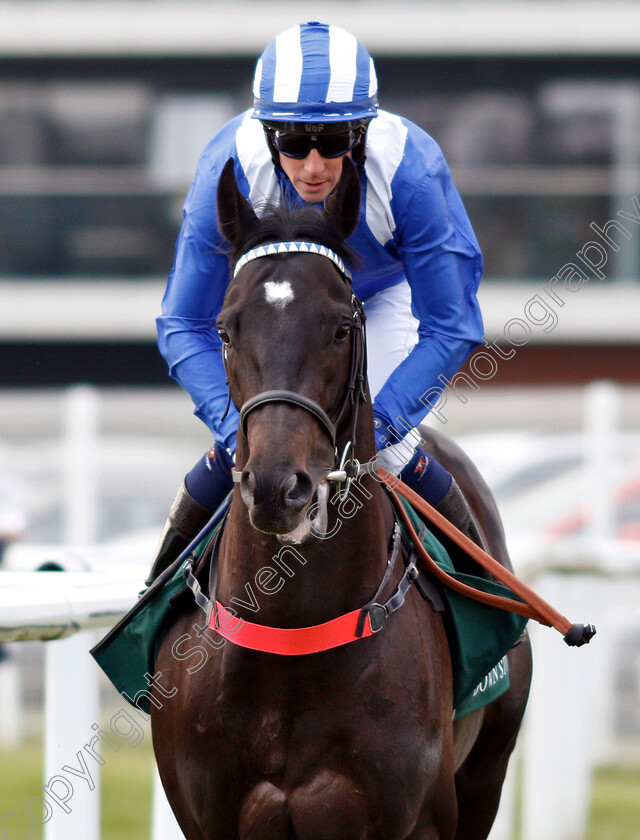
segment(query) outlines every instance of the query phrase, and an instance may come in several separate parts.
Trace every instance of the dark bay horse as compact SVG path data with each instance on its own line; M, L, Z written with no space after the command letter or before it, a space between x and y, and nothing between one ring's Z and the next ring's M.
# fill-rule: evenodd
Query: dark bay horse
M286 655L249 649L206 629L203 612L195 605L174 621L158 654L156 669L163 685L179 689L171 696L154 688L157 703L152 709L153 742L161 778L177 820L188 840L485 840L496 814L501 787L527 700L531 663L528 642L510 651L511 688L495 702L454 722L450 655L441 615L430 608L413 587L380 631L318 653ZM227 292L217 327L225 347L230 393L241 414L236 457L237 475L228 520L218 547L216 601L234 609L241 623L288 629L313 627L361 609L378 589L387 571L394 524L392 507L378 479L370 473L359 477L357 491L341 497L326 491L338 451L364 464L376 454L370 401L357 399L362 355L358 307L340 263L350 257L344 243L356 225L360 199L354 167L345 160L341 181L323 211L274 209L258 217L239 192L230 163L221 177L218 198L221 229L233 248L233 264L244 254ZM509 564L499 518L487 489L458 447L427 431L427 443L468 493L491 554ZM293 241L315 244L313 249L264 255L256 246ZM382 601L394 592L405 571L400 561L383 584Z

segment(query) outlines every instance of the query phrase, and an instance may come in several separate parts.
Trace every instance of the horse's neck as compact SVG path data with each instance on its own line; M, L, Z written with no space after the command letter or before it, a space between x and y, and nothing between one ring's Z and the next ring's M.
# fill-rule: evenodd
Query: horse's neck
M233 606L241 617L254 622L284 626L302 626L321 622L362 605L373 595L384 571L392 519L389 504L379 483L368 475L353 486L347 498L341 501L334 496L329 503L329 521L326 538L304 547L283 546L275 537L258 532L250 525L247 512L237 489L235 494L220 551L217 598L227 606Z

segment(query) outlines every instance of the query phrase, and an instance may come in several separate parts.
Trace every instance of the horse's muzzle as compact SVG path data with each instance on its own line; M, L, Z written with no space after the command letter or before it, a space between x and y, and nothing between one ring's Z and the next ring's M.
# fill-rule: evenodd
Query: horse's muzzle
M248 510L252 525L260 531L275 534L285 534L294 530L301 522L313 495L313 482L306 472L264 474L245 467L240 482L241 495Z

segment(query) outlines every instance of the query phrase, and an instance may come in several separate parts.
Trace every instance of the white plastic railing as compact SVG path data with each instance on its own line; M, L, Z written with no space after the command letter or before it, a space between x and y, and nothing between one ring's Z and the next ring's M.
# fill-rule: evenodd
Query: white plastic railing
M121 570L116 578L112 572L3 572L0 577L0 642L61 639L80 631L109 628L134 604L143 584L141 569L134 569L128 572Z
M99 668L88 653L97 638L96 631L108 629L133 605L143 584L140 567L117 573L93 572L8 572L0 574L0 642L41 639L47 642L45 658L45 758L43 795L25 803L16 803L14 808L0 815L0 840L16 836L10 829L12 821L23 827L26 818L31 827L44 823L44 840L100 840L100 765L86 748L100 731ZM150 816L150 837L154 840L180 840L183 836L170 810L158 779L155 774L153 812ZM138 714L123 699L123 709L130 717Z

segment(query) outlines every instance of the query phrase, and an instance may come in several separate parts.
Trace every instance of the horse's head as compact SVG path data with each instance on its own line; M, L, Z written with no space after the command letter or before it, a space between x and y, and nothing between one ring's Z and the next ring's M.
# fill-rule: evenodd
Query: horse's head
M294 210L274 206L258 217L238 189L231 160L225 167L218 188L218 207L221 230L232 246L235 274L227 291L217 325L224 347L231 398L241 414L237 454L241 493L254 528L279 535L282 541L306 541L314 532L305 515L323 479L335 467L335 450L347 441L352 408L346 388L353 369L352 345L361 359L365 350L356 335L360 312L348 279L340 268L341 260L350 256L344 242L357 224L360 197L359 182L352 162L344 160L342 179L323 212L311 207ZM302 251L265 255L259 246L293 241L325 246L325 254Z

